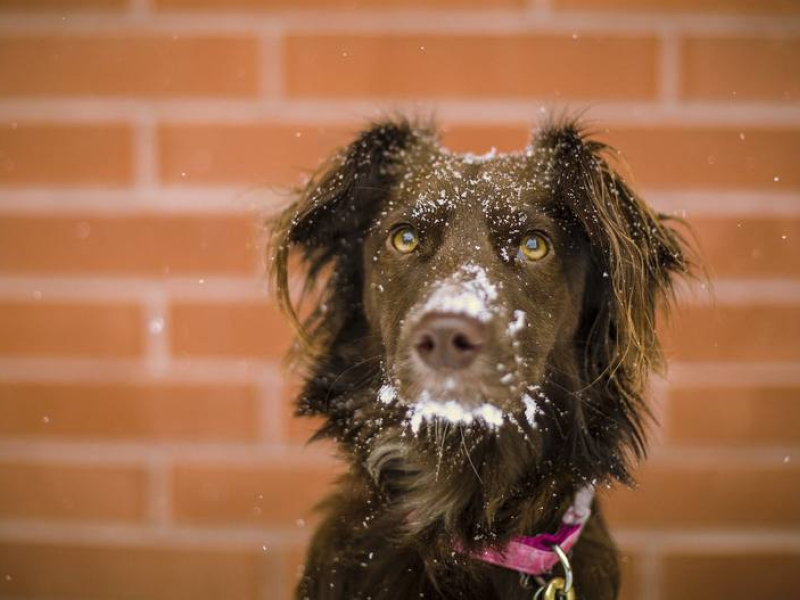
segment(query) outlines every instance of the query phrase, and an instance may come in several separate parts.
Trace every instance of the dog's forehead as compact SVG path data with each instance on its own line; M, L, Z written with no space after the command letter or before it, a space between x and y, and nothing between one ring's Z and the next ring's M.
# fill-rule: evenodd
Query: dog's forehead
M530 150L523 152L502 154L492 151L484 155L463 154L453 153L443 149L437 149L417 156L406 164L405 170L398 182L395 194L403 208L411 207L413 217L431 217L460 210L473 210L478 208L488 217L511 214L508 208L524 206L528 208L546 195L552 176L552 169L547 157Z

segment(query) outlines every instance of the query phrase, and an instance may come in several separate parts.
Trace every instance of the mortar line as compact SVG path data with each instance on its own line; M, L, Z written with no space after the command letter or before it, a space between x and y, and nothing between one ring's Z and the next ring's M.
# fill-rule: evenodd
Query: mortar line
M356 13L331 10L315 10L235 11L204 14L182 12L159 14L157 19L132 20L130 15L149 14L144 4L119 15L86 11L72 16L65 22L59 13L39 15L22 13L0 16L0 30L13 36L48 33L63 35L95 33L99 30L110 34L137 33L219 34L224 33L253 34L266 27L280 27L292 32L305 33L333 32L340 33L435 33L443 35L457 34L520 33L549 31L560 33L577 30L614 35L656 35L665 24L686 33L699 33L707 36L745 34L768 35L800 32L800 18L781 15L749 16L729 15L706 15L699 20L696 13L650 12L639 14L622 11L533 11L514 9L433 10L427 9L363 10ZM26 18L22 21L18 14L24 14Z
M168 317L169 309L169 303L165 290L152 286L146 294L144 305L143 317L144 321L143 326L145 334L145 359L151 376L157 376L166 371L170 363L169 339L170 325Z
M658 55L659 83L658 95L661 103L669 107L674 107L678 104L680 73L680 49L678 36L672 28L664 28L659 37L659 51Z
M637 574L639 578L638 584L638 588L642 593L641 600L661 600L661 588L662 584L661 569L661 558L660 553L656 547L647 547L641 555L641 563L639 566Z
M258 401L258 415L257 432L259 441L266 443L286 443L287 439L284 420L280 410L280 399L282 395L282 387L277 369L268 369L255 378Z
M146 502L146 516L149 522L156 528L166 528L170 522L172 513L170 463L162 457L151 457L146 462L147 481Z
M262 99L281 100L284 95L284 71L283 67L284 55L284 40L281 31L273 29L262 33L259 37L258 51L259 65L259 86Z

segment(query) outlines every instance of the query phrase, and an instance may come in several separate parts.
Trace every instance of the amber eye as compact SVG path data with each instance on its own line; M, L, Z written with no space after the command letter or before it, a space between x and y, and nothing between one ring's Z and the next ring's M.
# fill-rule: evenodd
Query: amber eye
M543 259L550 252L550 245L547 239L544 235L537 232L532 232L525 235L520 243L519 253L521 257L528 261L538 261Z
M390 235L389 241L393 249L402 254L408 254L416 250L419 244L419 238L415 229L409 225L404 225L395 229Z

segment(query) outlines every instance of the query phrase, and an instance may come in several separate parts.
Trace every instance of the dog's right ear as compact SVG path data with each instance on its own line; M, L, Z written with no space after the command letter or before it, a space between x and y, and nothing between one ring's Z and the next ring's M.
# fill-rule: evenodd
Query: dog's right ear
M301 340L305 339L304 329L300 324L290 297L289 282L289 251L297 251L305 269L305 292L313 287L315 279L323 269L332 266L334 276L345 268L339 265L343 258L352 258L356 253L365 231L373 221L389 191L404 153L415 140L429 134L428 130L415 127L405 120L378 122L362 132L353 142L330 158L299 193L297 201L290 205L272 224L271 254L272 262L272 278L280 304L297 327Z

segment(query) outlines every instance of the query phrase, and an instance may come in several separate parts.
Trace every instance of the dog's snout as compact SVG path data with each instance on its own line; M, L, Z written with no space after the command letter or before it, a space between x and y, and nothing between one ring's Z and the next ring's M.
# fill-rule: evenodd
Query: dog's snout
M482 322L469 316L449 314L429 314L416 325L413 336L414 350L423 362L432 369L463 369L472 364L486 342L486 327Z

